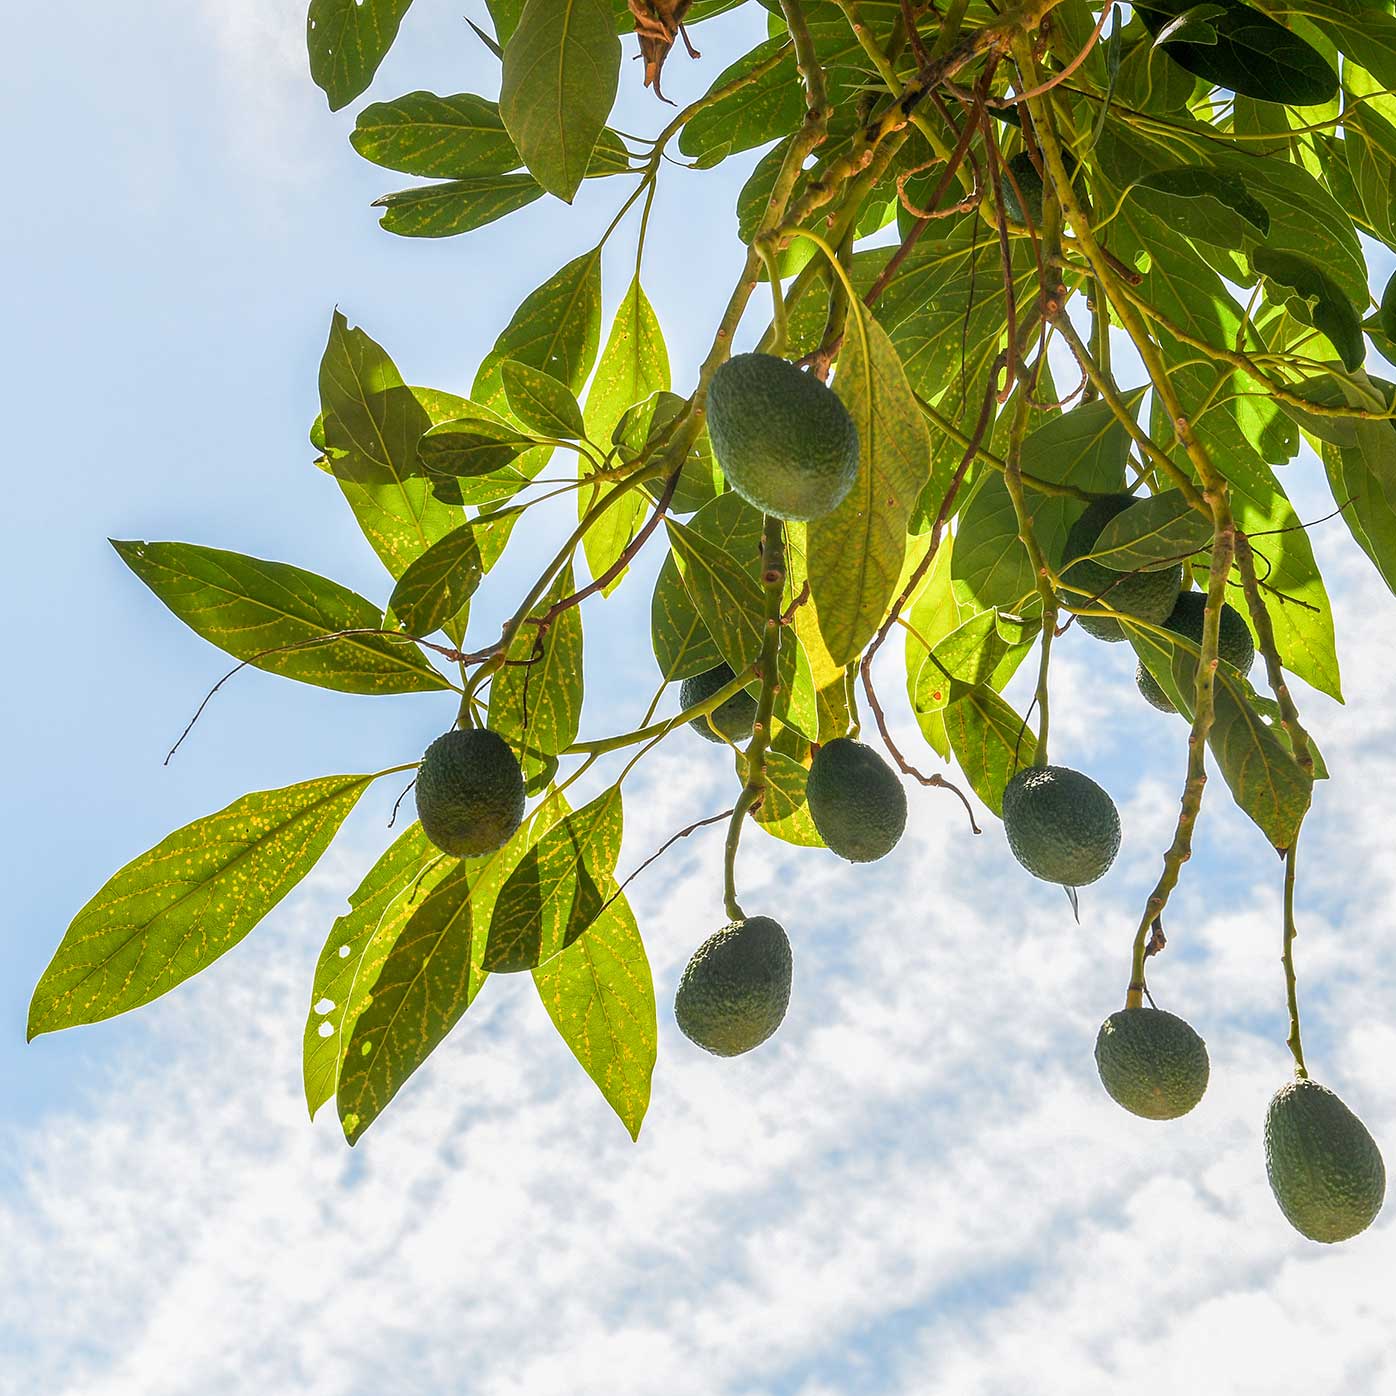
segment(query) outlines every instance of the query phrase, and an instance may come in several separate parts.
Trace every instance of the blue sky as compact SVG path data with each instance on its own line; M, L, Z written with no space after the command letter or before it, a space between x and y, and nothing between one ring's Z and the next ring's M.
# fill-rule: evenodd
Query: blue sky
M6 911L0 932L0 1253L7 1257L0 1393L106 1396L293 1391L323 1396L468 1391L474 1396L794 1396L1107 1392L1376 1393L1393 1390L1390 1224L1333 1251L1302 1242L1283 1222L1265 1186L1259 1135L1265 1100L1286 1075L1276 860L1214 784L1154 979L1161 1004L1184 1013L1210 1042L1214 1083L1198 1111L1171 1127L1125 1117L1102 1093L1090 1057L1096 1025L1121 999L1133 919L1169 836L1184 757L1181 728L1136 701L1127 657L1070 635L1055 666L1054 749L1114 791L1125 823L1125 849L1074 925L1059 894L1019 873L993 824L974 841L951 799L914 791L908 838L875 869L753 840L745 855L746 901L782 912L796 949L796 999L779 1037L750 1058L718 1063L683 1042L667 1011L683 960L721 920L717 839L691 839L635 886L661 1006L661 1053L650 1120L633 1146L564 1049L524 983L498 981L352 1155L328 1115L308 1125L299 1093L299 1044L311 969L326 929L378 847L395 789L375 791L306 885L213 970L137 1015L22 1045L27 995L73 912L115 867L177 826L251 789L410 760L449 719L439 698L354 699L246 673L221 696L169 769L160 759L224 661L166 614L114 557L103 538L185 538L298 562L383 600L386 580L307 446L318 359L335 304L388 347L410 381L465 391L478 358L520 299L605 225L621 190L595 180L570 212L549 199L466 239L413 243L380 232L368 202L407 180L359 161L304 70L302 0L150 0L135 11L56 0L8 18L14 63L0 97L9 142L10 211L2 227L13 636L7 685ZM1313 535L1335 598L1348 707L1300 695L1332 768L1306 836L1300 965L1310 1063L1387 1142L1396 1137L1388 918L1396 888L1379 801L1396 789L1385 643L1394 604L1336 523ZM676 385L687 385L737 265L732 202L749 160L726 173L665 172L643 278L667 329ZM626 868L687 820L721 807L731 779L722 752L687 736L667 744L628 790ZM447 0L418 0L370 95L495 90L493 64ZM640 578L597 608L638 642L590 653L588 732L627 727L653 689ZM733 15L697 30L702 64L675 57L665 87L685 101L759 30L760 16ZM476 612L486 635L534 556L519 537ZM652 131L666 116L627 68L618 125ZM1311 457L1287 468L1303 516L1329 508ZM606 272L608 308L629 279L626 240Z

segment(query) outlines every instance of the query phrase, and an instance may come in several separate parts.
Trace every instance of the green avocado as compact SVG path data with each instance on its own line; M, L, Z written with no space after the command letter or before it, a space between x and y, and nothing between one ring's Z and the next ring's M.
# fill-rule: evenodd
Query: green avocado
M906 792L892 768L869 746L841 736L820 747L811 764L807 782L808 808L822 840L833 852L851 862L869 862L881 858L895 846L904 832L907 815Z
M709 741L739 743L751 737L757 709L757 700L744 688L726 700L709 714L692 719L689 725ZM733 681L735 676L730 667L723 663L694 677L684 680L680 690L680 708L684 710L704 702Z
M500 848L522 822L525 802L524 778L518 761L505 739L490 729L455 729L436 739L425 751L416 779L415 796L420 822L429 840L442 851L457 857L477 856Z
M684 971L675 998L675 1017L680 1030L695 1044L714 1055L730 1057L752 1050L772 1035L782 1022L790 999L793 955L784 929L770 917L757 916L731 923L714 934L694 953Z
M1240 613L1227 602L1221 608L1219 635L1219 656L1244 676L1251 670L1255 655L1253 638ZM1164 623L1165 628L1201 645L1206 595L1189 589L1180 594L1172 612ZM1153 706L1163 712L1176 712L1175 706L1147 668L1140 662L1136 672L1136 682L1141 695Z
M1003 793L1003 820L1010 849L1021 864L1037 878L1077 888L1096 881L1109 869L1120 847L1121 827L1117 809L1109 795L1091 778L1063 766L1025 767L1010 779Z
M1277 1202L1288 1221L1307 1238L1328 1244L1346 1240L1365 1230L1379 1213L1384 1199L1385 1171L1381 1153L1368 1130L1335 1093L1309 1079L1296 1079L1279 1088L1269 1103L1265 1125L1265 1152L1268 1177Z
M1042 223L1044 186L1042 177L1028 150L1021 150L1005 162L1012 175L1012 182L1006 173L1000 172L999 183L1001 202L1005 216L1012 222L1025 225L1029 222L1018 196L1020 191L1030 213L1032 226L1037 228ZM1080 181L1077 175L1078 163L1069 151L1063 151L1063 162L1067 170L1073 177L1073 187L1079 196L1081 192ZM1014 181L1017 185L1017 193L1014 188Z
M1169 617L1178 599L1182 581L1182 564L1158 571L1119 573L1088 557L1106 524L1137 501L1133 496L1123 493L1102 497L1092 502L1069 530L1064 551L1062 581L1070 586L1060 597L1067 606L1083 606L1099 603L1152 624L1161 625ZM1126 637L1118 621L1108 616L1081 616L1076 621L1089 634L1104 641L1123 641Z
M859 455L858 431L847 409L833 391L786 360L759 352L732 356L718 368L709 387L706 412L709 436L714 454L734 492L765 513L787 520L810 520L831 512L849 493L857 476Z
M1149 1120L1172 1120L1189 1112L1201 1100L1209 1081L1209 1060L1204 1041L1186 1021L1171 1013L1147 1007L1127 1008L1108 1017L1100 1027L1095 1046L1095 1058L1102 1083L1112 1098L1129 1112Z

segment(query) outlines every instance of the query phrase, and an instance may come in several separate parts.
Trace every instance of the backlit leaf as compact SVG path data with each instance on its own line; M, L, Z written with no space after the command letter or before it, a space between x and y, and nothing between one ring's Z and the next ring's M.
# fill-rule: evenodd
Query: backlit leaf
M307 22L307 42L312 80L325 92L331 110L340 110L366 89L395 38L402 19L413 0L310 0Z
M29 1009L28 1037L84 1023L97 1022L154 1000L206 967L239 942L310 871L373 778L370 774L327 777L241 797L219 812L183 827L118 871L75 917L35 990Z

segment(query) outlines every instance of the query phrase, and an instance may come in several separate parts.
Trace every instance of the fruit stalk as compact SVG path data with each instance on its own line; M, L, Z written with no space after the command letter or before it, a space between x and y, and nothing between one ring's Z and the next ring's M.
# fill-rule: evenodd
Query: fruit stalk
M766 756L770 741L770 730L779 684L779 649L783 626L782 602L786 573L783 527L779 519L766 514L763 524L761 566L765 605L763 642L756 666L761 685L752 737L745 752L745 784L733 810L726 839L724 862L724 901L726 913L733 922L746 919L735 896L735 862L744 819L765 795Z
M1297 996L1297 984L1293 958L1293 944L1297 934L1294 913L1294 902L1298 837L1286 853L1284 888L1284 931L1282 961L1284 969L1289 1020L1289 1031L1286 1042L1294 1058L1296 1078L1303 1080L1308 1077L1303 1053Z

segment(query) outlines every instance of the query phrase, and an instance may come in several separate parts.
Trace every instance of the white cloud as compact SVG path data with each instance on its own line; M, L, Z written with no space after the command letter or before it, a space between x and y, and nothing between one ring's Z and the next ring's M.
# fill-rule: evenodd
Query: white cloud
M152 1009L154 1044L93 1065L90 1098L12 1143L20 1185L0 1201L0 1250L8 1259L0 1391L65 1396L210 1396L264 1390L330 1396L468 1391L474 1396L763 1396L866 1392L945 1396L1204 1390L1222 1396L1338 1389L1356 1396L1396 1389L1387 1275L1396 1256L1390 1224L1332 1251L1300 1241L1283 1222L1266 1188L1259 1135L1266 1098L1286 1074L1275 862L1212 785L1209 841L1186 871L1154 982L1161 1001L1192 1019L1210 1042L1214 1083L1191 1117L1162 1127L1121 1114L1098 1087L1090 1055L1097 1022L1120 1001L1135 911L1170 830L1181 732L1158 719L1136 778L1111 769L1131 831L1117 871L1087 895L1079 929L1057 891L1019 874L994 827L974 841L949 796L915 795L913 831L888 862L863 870L752 838L741 863L749 906L781 911L798 956L792 1013L774 1042L751 1057L723 1063L695 1051L673 1029L668 1003L685 956L719 922L719 830L685 840L635 886L661 999L661 1056L650 1119L634 1147L552 1033L526 979L499 980L352 1154L326 1118L306 1125L296 1072L306 979L320 936L354 877L343 856L222 966ZM1337 719L1313 712L1340 778L1322 792L1308 847L1300 968L1314 1066L1389 1144L1396 1136L1389 1014L1396 978L1384 949L1392 886L1378 821L1354 818L1364 791L1394 788L1379 625L1363 618L1391 602L1359 575L1344 607L1351 707ZM684 819L719 807L724 758L691 741L628 786L627 868Z

